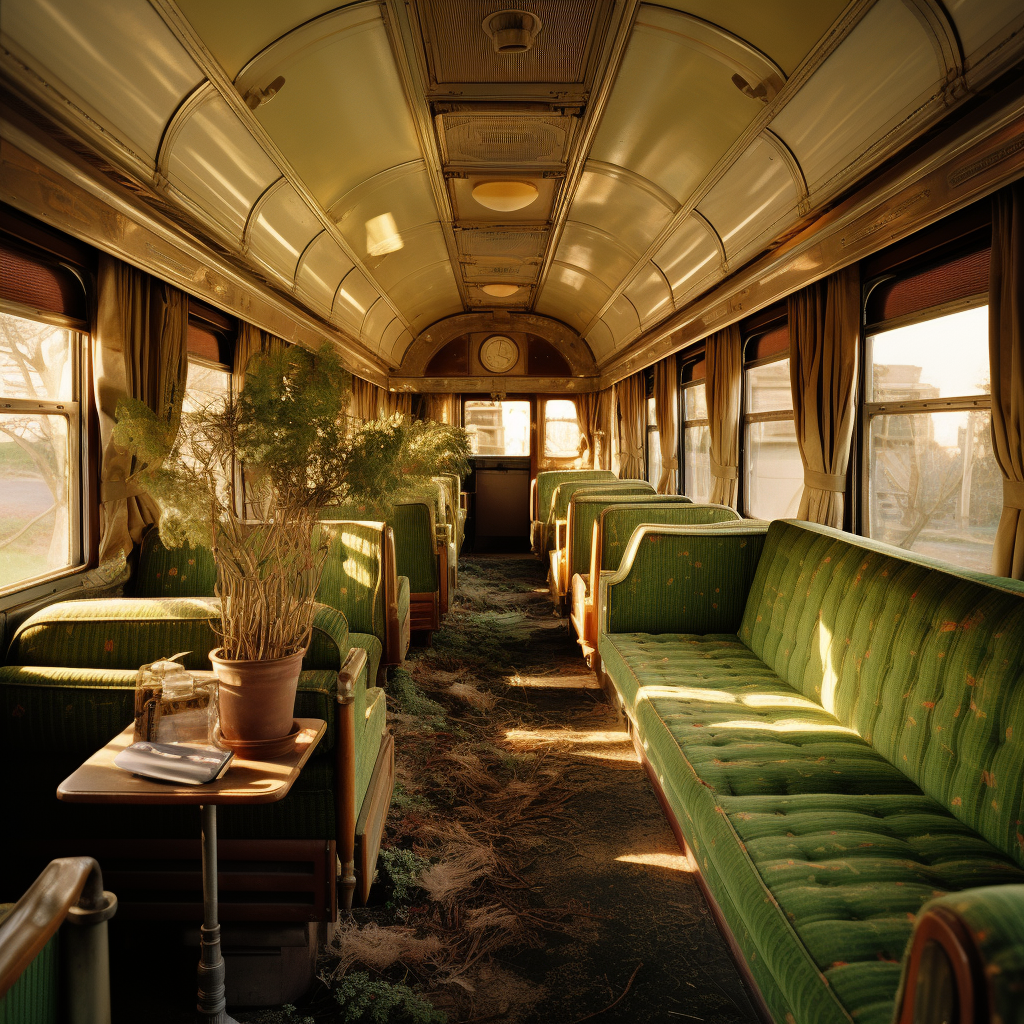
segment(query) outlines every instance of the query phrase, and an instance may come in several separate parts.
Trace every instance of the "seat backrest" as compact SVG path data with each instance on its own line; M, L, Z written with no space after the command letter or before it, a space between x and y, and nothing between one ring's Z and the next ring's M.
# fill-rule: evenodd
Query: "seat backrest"
M591 553L598 561L590 566L601 571L616 570L633 533L641 524L692 525L742 521L742 517L734 510L726 506L705 504L682 503L678 497L658 496L664 500L630 498L622 502L605 506L597 518L597 547Z
M595 482L618 479L616 474L609 470L594 470L560 470L539 472L535 478L536 488L536 505L534 511L535 518L543 523L547 521L553 494L556 487L563 482L578 481Z
M613 480L603 481L571 481L560 484L555 488L551 502L548 521L549 525L557 521L566 519L569 503L575 495L594 494L656 494L656 488L647 481L634 479Z
M344 612L351 631L376 635L386 646L386 602L385 549L387 524L374 521L327 520L321 522L320 528L328 538L329 548L320 585L317 592L317 601Z
M146 530L140 545L134 574L127 589L135 597L200 597L213 596L215 592L216 570L212 553L209 548L184 545L179 548L168 548L161 542L158 527L152 526Z
M842 724L853 729L925 792L990 842L1024 864L1024 583L967 571L840 531L797 521L772 523L738 634L745 644L786 682L836 715Z

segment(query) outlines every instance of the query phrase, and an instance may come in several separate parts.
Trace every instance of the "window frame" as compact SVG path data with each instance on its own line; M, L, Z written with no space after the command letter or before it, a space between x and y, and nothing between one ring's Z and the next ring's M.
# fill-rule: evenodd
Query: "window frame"
M548 418L547 407L550 402L559 401L567 402L573 406L576 427L578 431L579 438L582 439L583 433L579 426L579 415L575 408L575 404L571 395L544 394L537 396L537 419L539 424L538 435L538 455L540 460L547 468L552 469L573 468L568 464L580 462L581 454L577 446L577 452L571 456L551 455L547 454L548 424ZM516 400L508 397L504 400ZM506 456L510 457L524 457L522 456Z
M872 420L879 415L909 415L942 412L968 412L986 410L991 414L991 394L893 402L868 402L867 397L871 369L871 338L874 334L930 321L990 304L990 294L984 292L932 306L905 315L871 323L866 323L866 313L871 293L875 287L900 275L889 273L865 282L863 289L860 364L862 368L858 412L860 424L856 436L860 450L857 462L859 473L859 490L857 534L871 540L870 504L871 500L870 433Z
M88 323L77 318L0 298L0 313L70 331L72 337L71 358L72 399L66 400L19 399L0 397L0 411L12 414L37 413L62 416L68 424L69 506L69 564L63 568L26 579L0 589L0 612L55 593L75 584L73 578L94 567L97 553L93 540L98 519L99 495L90 470L94 463L90 424L92 414L91 359L88 342L91 336ZM81 272L61 262L66 267L82 280Z
M660 427L656 419L656 403L653 395L649 395L646 399L646 416L644 454L645 458L645 479L657 489L660 482L661 469L660 464ZM652 452L652 443L657 443L658 449L659 479L651 480L654 461L651 456ZM652 415L655 419L652 424Z

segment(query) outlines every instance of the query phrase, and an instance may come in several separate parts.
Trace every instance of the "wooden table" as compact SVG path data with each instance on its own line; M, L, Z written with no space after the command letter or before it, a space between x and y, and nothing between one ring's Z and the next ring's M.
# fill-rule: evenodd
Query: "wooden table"
M70 803L132 804L199 804L202 818L204 917L201 933L197 1011L203 1024L237 1024L225 1011L224 961L221 954L217 883L217 837L216 808L218 804L259 804L279 801L286 796L326 729L326 722L318 719L298 719L299 726L293 751L272 760L258 761L235 758L222 778L200 786L184 785L143 778L116 767L113 762L117 754L133 742L134 726L129 726L93 755L58 787L57 798Z

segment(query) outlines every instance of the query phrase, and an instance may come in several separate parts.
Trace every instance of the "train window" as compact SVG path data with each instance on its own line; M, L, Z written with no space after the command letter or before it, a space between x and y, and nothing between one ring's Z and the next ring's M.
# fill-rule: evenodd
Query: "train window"
M681 376L682 380L681 397L682 408L683 492L695 502L701 503L709 501L711 489L710 468L710 436L705 383L705 361L703 357L683 364Z
M572 400L558 399L549 399L543 403L544 445L544 455L545 459L566 460L577 460L580 456L581 431L579 427L575 404Z
M231 373L226 367L190 357L188 365L186 388L183 406L183 412L192 412L215 405L224 406L231 395Z
M992 547L1002 508L1001 475L993 454L990 433L990 383L988 341L988 306L978 306L887 329L867 330L865 345L865 403L863 419L868 536L967 567L990 572Z
M794 517L798 511L803 482L803 467L797 443L791 391L788 324L748 339L745 346L743 375L744 389L743 443L744 451L744 511L748 515L764 519Z
M649 397L647 403L646 452L647 480L655 486L659 485L662 469L659 427L657 422L655 397Z
M526 400L466 400L464 407L464 426L470 436L471 447L474 454L482 456L530 456L530 402Z
M0 311L0 592L4 592L82 564L81 523L82 496L80 382L83 335L76 330Z

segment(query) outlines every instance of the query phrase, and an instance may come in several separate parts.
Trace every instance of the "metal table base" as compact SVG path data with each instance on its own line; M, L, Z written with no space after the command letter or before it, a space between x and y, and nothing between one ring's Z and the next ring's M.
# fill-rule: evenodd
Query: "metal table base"
M204 922L200 930L200 958L197 970L198 980L197 1018L200 1024L238 1024L226 1011L225 988L225 965L221 950L218 905L217 809L215 804L200 805L202 821L202 866L204 909Z

